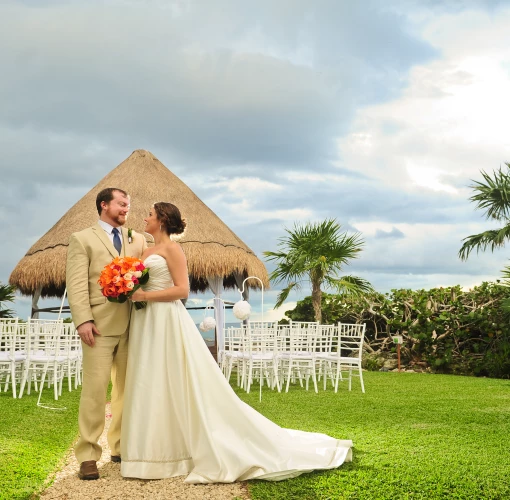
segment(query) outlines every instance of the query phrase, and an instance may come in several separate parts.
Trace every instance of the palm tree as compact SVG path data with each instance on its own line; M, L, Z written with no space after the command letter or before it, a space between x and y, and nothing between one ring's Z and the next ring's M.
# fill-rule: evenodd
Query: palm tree
M15 298L15 287L12 285L2 285L0 282L0 318L4 318L13 317L15 313L12 309L5 308L3 304L5 302L14 302Z
M322 322L321 308L322 286L325 284L341 293L363 294L374 290L369 282L361 278L353 276L338 277L338 273L349 260L356 258L364 244L359 233L350 236L340 231L341 227L334 219L328 219L322 222L316 223L295 224L293 230L285 229L288 235L279 239L278 247L282 250L278 252L265 251L266 260L277 262L277 267L270 275L270 279L276 283L285 281L289 284L278 295L275 309L283 304L292 289L299 289L301 282L308 278L312 288L312 300L316 321Z
M459 252L459 256L462 260L466 260L472 250L483 251L490 247L491 251L498 247L502 247L504 243L510 236L510 164L506 163L507 171L503 171L500 166L499 171L494 171L492 177L484 171L481 172L485 182L473 181L475 183L470 187L476 192L469 200L476 203L476 209L484 210L487 219L491 219L503 224L503 227L496 229L492 229L479 234L469 236L461 240L464 242Z

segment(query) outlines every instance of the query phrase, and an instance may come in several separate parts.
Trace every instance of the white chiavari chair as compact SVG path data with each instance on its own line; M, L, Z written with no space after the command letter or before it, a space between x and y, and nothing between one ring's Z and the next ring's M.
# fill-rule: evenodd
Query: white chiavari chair
M324 372L328 362L325 358L332 353L334 336L337 329L337 325L318 325L317 334L315 344L315 354L316 362L317 380L319 381L324 377L325 382Z
M361 365L366 324L351 324L339 323L336 332L333 336L332 347L332 353L318 354L317 358L319 362L325 362L324 367L324 390L326 386L327 377L332 381L335 392L337 392L339 380L342 380L342 372L348 372L349 388L349 392L352 387L352 375L359 376L362 392L365 392Z
M7 392L9 385L11 385L13 397L16 398L17 390L17 383L20 377L21 368L26 358L24 350L24 346L22 341L24 338L22 334L18 318L0 318L0 392L4 383L4 392ZM5 382L2 380L5 376Z
M278 376L278 354L276 328L272 327L262 327L258 328L249 326L246 330L243 338L244 364L243 376L241 383L242 387L249 393L254 379L259 379L260 393L265 380L268 386L272 389L276 386L279 393L281 391Z
M65 373L64 366L67 361L67 356L62 346L64 342L62 339L63 333L63 319L56 320L36 319L30 318L27 323L26 358L24 365L19 397L22 397L26 383L33 377L39 381L39 399L40 399L46 378L46 376L49 372L48 383L50 387L53 383L54 389L54 399L57 400L61 390L62 381ZM30 389L29 383L27 392L29 393Z
M81 340L73 323L63 323L63 331L62 340L60 348L66 357L65 372L68 379L68 389L71 393L73 385L72 380L74 376L74 387L76 390L81 383L82 355L82 349Z
M220 367L228 382L235 367L237 376L237 385L241 386L241 373L244 367L243 337L246 329L245 327L230 327L225 330L225 342L223 354L221 361Z
M309 387L309 379L312 378L315 392L318 392L315 367L315 344L319 325L318 322L290 322L287 328L281 330L278 346L279 372L282 382L286 384L286 393L289 389L290 382L298 380L302 388L304 380L306 391Z
M278 322L262 321L252 321L248 320L247 326L252 329L257 328L277 328L278 326Z

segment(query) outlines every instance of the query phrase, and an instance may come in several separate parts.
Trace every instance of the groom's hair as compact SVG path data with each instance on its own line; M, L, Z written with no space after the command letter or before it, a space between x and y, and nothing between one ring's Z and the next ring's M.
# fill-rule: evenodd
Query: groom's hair
M122 189L116 188L106 188L99 192L96 198L96 206L99 216L101 216L102 210L101 203L104 202L108 203L112 201L114 196L113 192L117 191L123 194L124 196L129 197L128 193Z

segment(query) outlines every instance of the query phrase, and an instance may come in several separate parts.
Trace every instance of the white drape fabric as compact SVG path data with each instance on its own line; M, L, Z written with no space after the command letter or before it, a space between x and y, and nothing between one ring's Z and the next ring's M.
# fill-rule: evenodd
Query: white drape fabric
M42 292L42 287L38 287L35 291L33 296L32 299L32 310L37 310L38 308L38 302ZM34 319L38 319L39 317L39 312L35 312L31 317Z
M224 327L225 317L224 304L221 298L221 296L224 290L223 283L223 276L209 276L207 278L209 286L215 296L213 300L216 324L217 346L218 353L223 352L224 348Z

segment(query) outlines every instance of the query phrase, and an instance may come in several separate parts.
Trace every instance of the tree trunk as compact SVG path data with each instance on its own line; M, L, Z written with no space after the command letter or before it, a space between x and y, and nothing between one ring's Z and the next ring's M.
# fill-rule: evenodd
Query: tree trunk
M315 316L315 320L321 324L322 320L322 311L321 306L322 292L320 286L320 282L312 281L312 302Z

